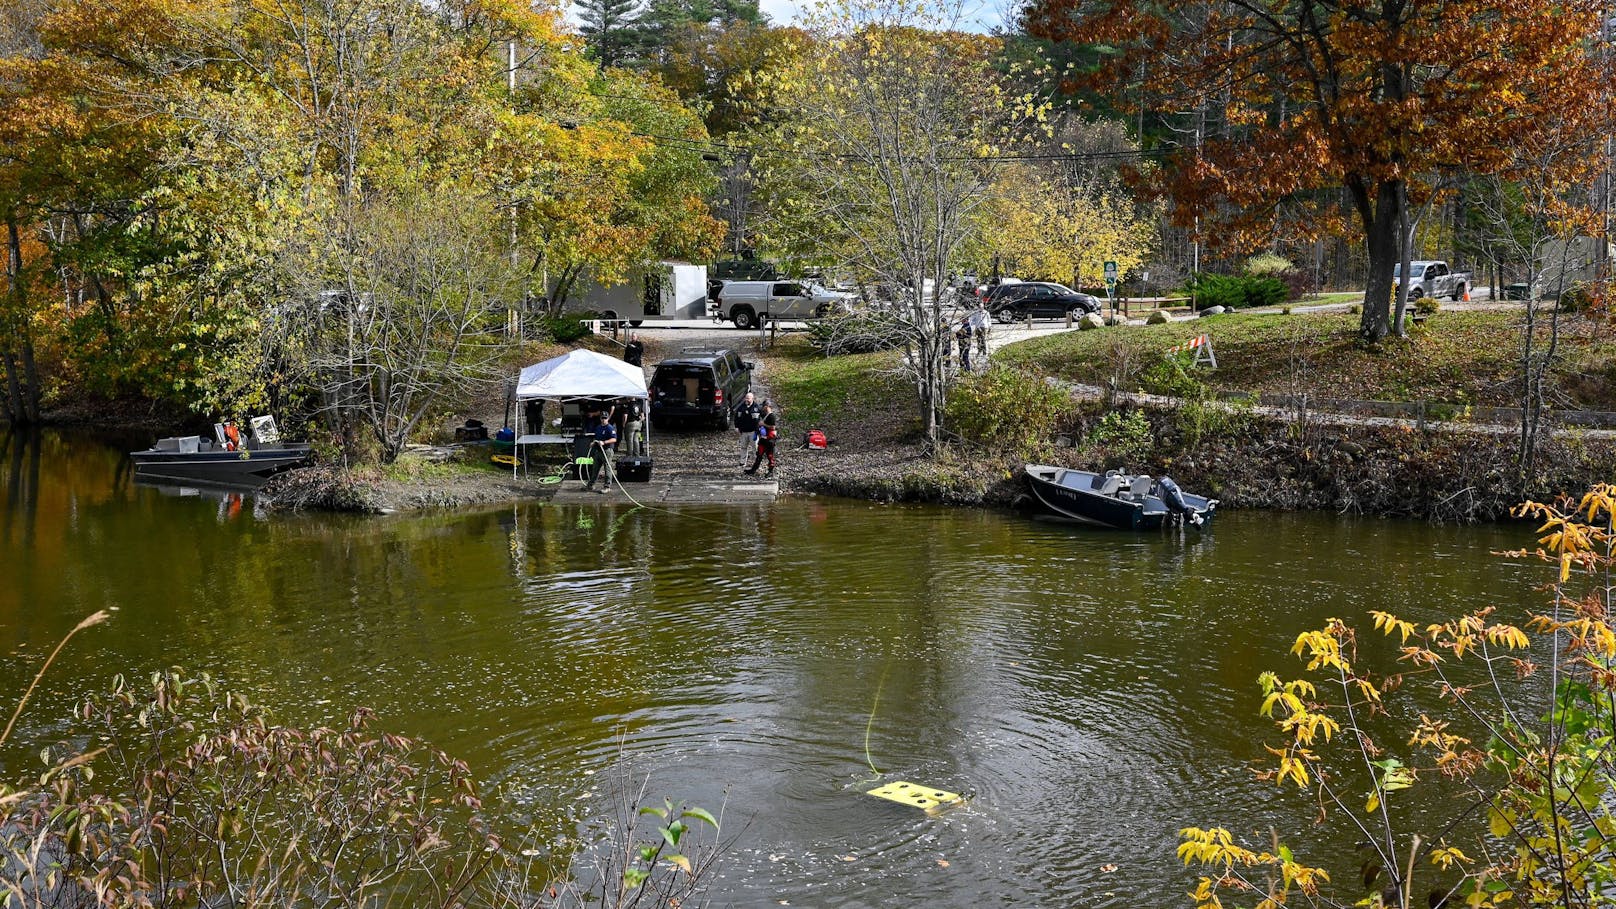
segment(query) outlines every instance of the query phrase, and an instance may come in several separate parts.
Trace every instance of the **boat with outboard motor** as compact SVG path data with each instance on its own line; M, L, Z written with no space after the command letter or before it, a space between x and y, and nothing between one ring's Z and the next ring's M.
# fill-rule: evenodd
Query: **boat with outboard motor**
M130 453L137 478L185 481L240 487L256 487L274 475L306 464L310 459L310 446L305 443L282 443L273 416L251 418L248 433L243 437L230 421L214 425L216 440L208 440L198 436L171 437L158 440L150 449Z
M1217 500L1189 494L1183 491L1167 476L1155 481L1149 475L1130 475L1112 471L1104 474L1044 465L1026 465L1025 474L1031 498L1040 511L1057 518L1118 529L1151 530L1176 522L1198 527L1210 520L1215 512Z

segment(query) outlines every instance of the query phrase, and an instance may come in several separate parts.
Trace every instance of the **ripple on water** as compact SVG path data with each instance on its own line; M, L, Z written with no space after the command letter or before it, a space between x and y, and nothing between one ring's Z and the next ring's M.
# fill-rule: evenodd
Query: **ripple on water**
M1520 543L1490 530L1417 528L1315 516L1226 515L1212 534L1179 538L1093 532L982 513L797 500L740 512L541 508L372 522L282 520L221 531L214 514L173 501L147 502L138 522L112 511L82 511L50 563L0 538L0 564L24 566L15 586L38 607L0 623L0 654L48 645L65 629L24 624L65 615L114 587L125 609L94 651L71 651L57 669L69 684L103 683L109 664L136 671L176 662L226 673L290 720L338 722L356 705L377 707L383 727L424 737L470 762L502 805L552 831L608 812L627 772L650 775L649 792L725 811L736 846L719 868L717 904L805 906L1178 905L1189 878L1172 856L1178 827L1221 822L1248 833L1275 819L1301 830L1311 810L1250 779L1244 764L1262 753L1254 680L1261 669L1295 670L1286 653L1299 630L1375 608L1440 610L1524 588L1538 576L1476 554ZM935 817L862 794L897 778L969 794L968 804ZM140 582L138 561L166 566L162 584ZM253 598L216 597L218 575ZM56 734L40 720L31 735Z

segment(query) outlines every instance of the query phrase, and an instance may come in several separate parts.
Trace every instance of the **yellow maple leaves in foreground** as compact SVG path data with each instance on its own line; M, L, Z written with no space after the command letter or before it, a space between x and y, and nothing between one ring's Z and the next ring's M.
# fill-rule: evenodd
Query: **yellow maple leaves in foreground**
M1616 562L1616 486L1598 485L1576 502L1526 503L1515 514L1540 519L1538 548L1503 555L1540 560L1557 568L1550 612L1531 615L1524 627L1496 620L1494 607L1486 606L1450 620L1420 624L1385 611L1371 611L1373 630L1396 641L1396 660L1408 668L1398 674L1380 675L1358 666L1356 630L1337 617L1297 635L1291 650L1313 677L1285 681L1271 671L1260 674L1261 715L1272 719L1285 740L1278 746L1264 746L1275 762L1257 773L1259 778L1315 791L1321 821L1331 806L1356 816L1352 824L1378 854L1378 870L1364 878L1366 888L1379 875L1385 885L1360 905L1386 906L1391 893L1409 900L1417 860L1452 883L1452 904L1479 907L1516 905L1521 875L1536 877L1544 870L1532 857L1543 848L1524 827L1536 789L1533 776L1545 759L1534 732L1512 733L1520 719L1505 702L1493 706L1505 714L1489 721L1477 689L1503 699L1505 680L1523 681L1537 673L1532 651L1554 653L1559 677L1603 691L1616 690L1616 643L1603 576ZM1211 870L1190 894L1200 909L1222 908L1221 893L1263 894L1257 909L1279 909L1299 890L1311 903L1329 877L1323 870L1300 864L1276 838L1272 849L1259 851L1240 846L1227 829L1188 827L1180 831L1179 859ZM1426 779L1460 781L1471 796L1484 791L1476 772L1500 759L1501 747L1517 762L1496 783L1489 815L1494 837L1509 835L1523 843L1517 851L1488 849L1480 862L1446 841L1447 827L1426 843L1419 834L1395 829L1387 798ZM1440 702L1451 705L1464 724L1481 723L1494 739L1486 753L1427 708L1417 712L1399 757L1373 739L1365 724L1380 729L1397 718L1383 707L1383 696L1400 688L1408 678L1426 678ZM1579 600L1566 586L1579 570L1594 582L1593 591ZM1361 808L1349 803L1351 780L1366 777L1369 790ZM1598 795L1571 794L1581 803L1598 804ZM1333 765L1331 746L1348 748ZM1500 744L1499 729L1512 732Z

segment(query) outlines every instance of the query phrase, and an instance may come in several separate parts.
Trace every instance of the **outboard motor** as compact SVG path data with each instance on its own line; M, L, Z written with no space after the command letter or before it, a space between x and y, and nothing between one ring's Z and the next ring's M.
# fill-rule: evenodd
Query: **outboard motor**
M1194 526L1198 526L1204 522L1201 516L1187 504L1179 487L1170 477L1164 476L1158 481L1158 488L1162 499L1171 513L1178 516Z

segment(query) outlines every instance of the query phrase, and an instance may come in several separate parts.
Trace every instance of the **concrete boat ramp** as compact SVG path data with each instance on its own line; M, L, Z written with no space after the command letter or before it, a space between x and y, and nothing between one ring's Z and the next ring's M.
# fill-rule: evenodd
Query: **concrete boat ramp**
M668 506L691 505L743 505L772 503L779 495L779 485L775 479L764 480L758 477L725 475L674 474L665 478L657 478L654 474L650 482L615 485L607 494L585 489L582 481L569 479L561 482L550 502L559 505L643 505Z

